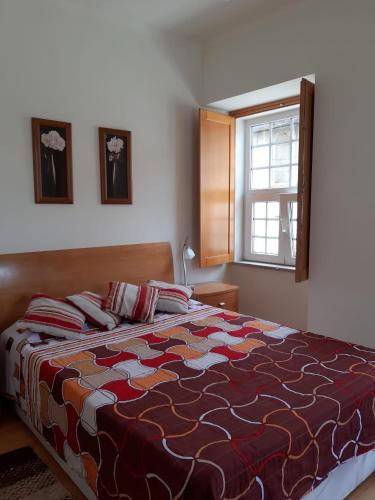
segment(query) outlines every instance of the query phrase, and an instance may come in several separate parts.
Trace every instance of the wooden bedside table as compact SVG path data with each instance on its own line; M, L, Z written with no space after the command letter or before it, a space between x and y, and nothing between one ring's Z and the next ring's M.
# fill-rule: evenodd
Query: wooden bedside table
M201 302L215 307L219 307L237 312L238 312L238 303L239 287L237 286L224 283L212 282L202 283L192 285L194 288L192 298Z

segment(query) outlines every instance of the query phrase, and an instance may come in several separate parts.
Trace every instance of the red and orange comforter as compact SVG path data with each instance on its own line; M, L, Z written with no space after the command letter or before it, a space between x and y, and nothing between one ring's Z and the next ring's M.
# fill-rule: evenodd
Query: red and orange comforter
M257 319L211 308L206 308L186 315L167 319L155 325L138 325L111 333L94 335L84 341L38 342L24 351L20 348L18 399L34 425L66 462L84 478L98 498L165 499L173 498L196 499L245 498L297 499L314 488L339 464L352 457L374 449L375 443L375 350L308 333L299 332Z

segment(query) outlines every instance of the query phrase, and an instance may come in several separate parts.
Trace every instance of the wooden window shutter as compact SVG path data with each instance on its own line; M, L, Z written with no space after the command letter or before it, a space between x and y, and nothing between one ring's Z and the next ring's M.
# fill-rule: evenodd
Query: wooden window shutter
M200 263L201 267L208 267L233 261L234 229L234 156L235 122L233 117L212 111L201 109L200 114Z
M312 157L313 139L314 98L314 84L303 78L301 82L300 103L299 147L298 191L298 217L296 267L295 282L301 282L307 280L309 276L309 253L310 231L310 212L311 190Z

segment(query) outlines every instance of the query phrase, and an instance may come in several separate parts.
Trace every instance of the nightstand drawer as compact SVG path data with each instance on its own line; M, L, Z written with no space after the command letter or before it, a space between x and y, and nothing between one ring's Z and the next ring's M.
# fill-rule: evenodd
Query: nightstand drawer
M237 311L237 292L227 292L225 293L220 293L216 295L208 295L200 297L201 302L210 306L218 307L222 307L224 309L228 309L232 311Z
M221 293L213 295L200 296L200 301L208 305L211 305L215 307L219 307L230 310L234 311L238 311L238 295L237 291L231 291L227 292Z
M208 282L206 283L201 283L194 285L193 294L193 298L203 303L214 307L218 307L236 312L238 312L238 286L225 283L215 282Z

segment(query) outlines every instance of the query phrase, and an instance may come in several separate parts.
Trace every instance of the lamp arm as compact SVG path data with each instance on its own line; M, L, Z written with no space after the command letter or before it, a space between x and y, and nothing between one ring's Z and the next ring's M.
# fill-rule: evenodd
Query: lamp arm
M186 270L185 253L185 244L183 247L182 254L183 272L184 281L184 285L187 286L187 274Z

